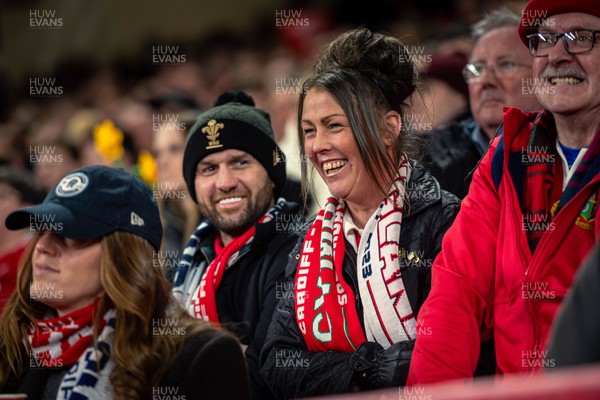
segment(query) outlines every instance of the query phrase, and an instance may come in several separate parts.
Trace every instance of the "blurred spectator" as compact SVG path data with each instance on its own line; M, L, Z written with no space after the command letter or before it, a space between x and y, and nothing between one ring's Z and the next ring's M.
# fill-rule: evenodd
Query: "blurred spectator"
M423 161L438 180L442 188L451 192L461 198L466 196L471 180L470 173L475 167L488 146L502 120L504 107L513 107L537 111L541 107L533 92L532 63L532 58L525 47L520 43L517 30L520 21L519 17L505 8L501 8L486 15L472 27L471 35L474 42L474 47L469 62L464 69L464 78L468 86L471 111L473 118L452 122L432 132L427 138L429 144L426 148Z
M409 119L409 126L414 123L416 130L427 132L431 130L452 122L460 122L472 116L469 107L469 91L461 73L467 62L467 56L462 53L457 52L449 54L432 54L429 62L425 63L422 73L425 79L424 87L421 93L423 108L418 107Z
M154 131L152 145L152 154L156 161L157 167L157 178L153 186L153 193L158 202L163 226L163 240L161 248L161 258L168 280L172 282L176 271L176 267L181 257L183 249L188 239L200 222L197 207L187 191L182 169L184 152L187 133L195 121L197 113L192 110L186 113L176 114L178 122L158 122Z
M465 67L465 78L469 86L471 110L479 129L486 135L481 140L482 147L487 147L489 140L493 138L503 118L503 107L512 107L532 111L540 110L541 106L532 90L526 90L533 87L532 62L533 58L519 40L517 30L520 18L505 7L487 14L479 21L473 25L472 34L474 45L469 64Z
M36 185L33 178L30 174L8 166L2 166L0 170L0 220L4 221L9 213L17 209L30 205L41 203L44 198L44 191ZM31 237L31 230L20 230L14 231L6 229L3 221L0 225L0 267L0 314L2 311L5 303L15 289L19 263Z
M312 190L307 200L307 204L303 204L300 181L301 177L301 164L306 161L300 157L300 153L296 112L297 101L303 79L302 74L292 56L281 52L272 56L264 71L264 85L267 89L268 99L266 108L270 113L275 139L286 157L286 166L287 182L282 193L283 197L289 200L303 205L306 216L311 215L317 212L329 193L326 185L320 176L315 176L313 181Z
M37 183L41 185L44 190L48 191L57 184L59 180L69 172L80 167L80 154L79 149L74 143L70 143L65 137L60 137L56 140L30 146L29 153L29 162L33 169Z

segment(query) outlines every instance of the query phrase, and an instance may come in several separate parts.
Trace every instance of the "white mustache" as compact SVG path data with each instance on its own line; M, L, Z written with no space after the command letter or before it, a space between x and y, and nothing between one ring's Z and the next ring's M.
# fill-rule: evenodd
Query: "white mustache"
M480 97L480 101L491 100L503 101L503 98L502 93L497 90L484 90L481 95Z
M587 74L579 69L571 67L558 68L548 65L540 76L540 80L542 83L546 82L549 78L558 77L572 77L583 80L587 79Z

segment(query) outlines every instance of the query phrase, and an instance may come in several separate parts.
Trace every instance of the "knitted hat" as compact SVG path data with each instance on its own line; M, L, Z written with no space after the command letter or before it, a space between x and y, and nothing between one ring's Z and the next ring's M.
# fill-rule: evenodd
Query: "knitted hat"
M269 114L262 110L256 108L253 99L244 92L236 91L222 93L215 103L214 107L199 115L189 132L184 153L183 168L183 174L189 192L193 200L197 202L195 187L195 176L198 163L205 157L214 153L229 149L236 149L244 151L257 159L265 169L275 186L274 191L274 198L278 198L286 181L285 158L283 153L275 142L273 130L271 126Z
M527 47L528 44L526 36L537 32L543 20L553 15L564 13L578 12L592 15L600 18L600 2L596 0L530 0L523 11L521 20L518 31L521 40Z

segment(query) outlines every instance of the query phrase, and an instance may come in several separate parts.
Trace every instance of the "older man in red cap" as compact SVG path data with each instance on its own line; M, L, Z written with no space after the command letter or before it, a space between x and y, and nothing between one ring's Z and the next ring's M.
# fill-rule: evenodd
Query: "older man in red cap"
M420 311L416 345L411 363L409 384L472 378L477 363L481 341L494 337L498 373L528 372L555 366L545 349L551 324L579 266L600 236L600 217L597 204L600 186L600 46L595 45L600 29L600 2L587 0L531 0L524 9L519 28L519 36L534 58L533 71L537 98L544 107L541 112L532 113L514 109L505 109L503 135L494 141L475 172L471 188L453 225L445 236L440 254L433 265L431 293Z

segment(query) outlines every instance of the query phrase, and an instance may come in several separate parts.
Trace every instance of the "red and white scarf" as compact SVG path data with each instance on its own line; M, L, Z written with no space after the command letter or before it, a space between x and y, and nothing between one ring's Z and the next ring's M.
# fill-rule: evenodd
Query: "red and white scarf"
M363 307L363 318L366 336L362 329L355 306L354 293L343 277L343 263L345 247L342 225L345 211L345 201L330 197L309 230L304 240L295 279L295 312L298 326L310 351L333 351L352 352L365 340L379 342L385 349L397 342L411 339L416 336L416 322L405 291L400 271L399 246L400 231L404 209L403 205L406 194L406 185L410 178L410 165L406 156L402 154L399 170L387 196L365 225L357 253L357 274L360 296Z
M98 341L93 347L93 322L96 316L99 300L88 306L57 318L36 320L29 326L28 339L32 348L32 353L29 368L69 369L60 385L57 395L57 399L94 399L106 398L111 395L112 390L108 376L114 367L114 363L110 357L112 345L114 340L115 310L111 309L105 312L98 325Z
M255 225L241 235L230 241L219 253L207 268L201 279L198 287L191 299L191 304L193 308L193 315L197 318L211 322L217 326L219 322L216 300L216 293L222 279L225 270L235 263L243 249L247 248L253 241L255 233ZM273 219L278 215L285 204L284 199L279 199L277 203L260 218L257 223L267 223ZM186 250L193 258L196 248L191 251ZM188 272L186 268L184 275Z
M242 248L253 240L255 232L255 227L253 226L241 235L233 239L228 243L211 263L202 278L192 302L195 317L200 319L212 322L216 325L219 323L216 301L216 292L221 282L225 270L235 262Z

